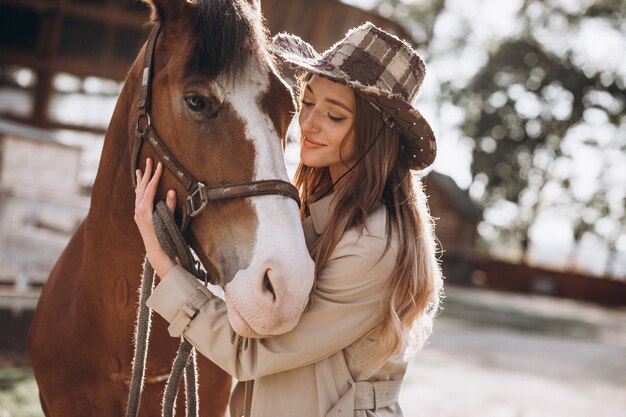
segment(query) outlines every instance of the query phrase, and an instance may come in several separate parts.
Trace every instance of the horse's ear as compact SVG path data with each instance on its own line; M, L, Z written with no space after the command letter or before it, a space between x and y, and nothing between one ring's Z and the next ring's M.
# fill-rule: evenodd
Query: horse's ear
M261 12L261 0L246 0L252 7L256 12L260 14Z
M180 15L181 11L185 8L187 1L185 0L142 0L150 7L151 11L151 20L154 21L165 22L166 20L173 19Z

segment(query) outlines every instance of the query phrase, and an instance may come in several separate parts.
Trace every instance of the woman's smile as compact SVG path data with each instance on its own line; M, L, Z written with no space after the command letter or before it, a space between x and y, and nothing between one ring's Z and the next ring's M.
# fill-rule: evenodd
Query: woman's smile
M318 149L323 147L328 145L326 145L316 141L305 135L303 137L303 146L309 149Z

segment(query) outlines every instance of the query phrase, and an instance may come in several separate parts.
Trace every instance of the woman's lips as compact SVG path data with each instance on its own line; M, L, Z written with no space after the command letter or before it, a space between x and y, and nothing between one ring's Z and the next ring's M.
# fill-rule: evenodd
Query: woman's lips
M305 148L312 149L317 149L325 146L327 146L323 144L315 141L311 139L306 136L304 136L303 145Z

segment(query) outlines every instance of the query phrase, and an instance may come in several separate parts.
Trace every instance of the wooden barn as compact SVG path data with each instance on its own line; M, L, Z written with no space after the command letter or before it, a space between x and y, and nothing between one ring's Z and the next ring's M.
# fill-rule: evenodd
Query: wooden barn
M622 306L626 305L626 282L593 276L582 272L557 270L540 266L514 263L491 258L476 249L478 223L481 219L481 212L472 201L466 191L459 188L452 178L434 171L429 174L424 181L431 211L436 220L436 234L440 242L442 253L442 268L447 284L487 288L518 293L536 294L589 301L605 305Z
M59 104L71 94L88 93L93 95L115 97L120 89L115 83L124 80L128 69L147 37L148 8L143 2L132 0L3 0L0 4L0 117L44 128L60 128L103 133L109 118L103 118L96 122L60 116L53 111L51 104ZM294 33L309 41L319 50L324 50L343 35L348 29L368 20L405 38L410 38L400 25L373 13L343 3L337 0L261 0L262 8L269 30L273 34L283 31ZM98 88L92 77L114 81Z
M472 201L466 191L461 189L452 178L433 170L426 177L424 182L428 196L431 213L436 220L436 234L440 242L444 254L461 254L470 255L474 253L477 237L477 225L481 218L481 212Z
M80 166L81 152L80 147L61 144L51 132L0 121L0 308L11 310L15 315L35 307L41 287L47 278L49 272L67 243L71 235L86 214L89 206L89 197L83 195L78 179Z

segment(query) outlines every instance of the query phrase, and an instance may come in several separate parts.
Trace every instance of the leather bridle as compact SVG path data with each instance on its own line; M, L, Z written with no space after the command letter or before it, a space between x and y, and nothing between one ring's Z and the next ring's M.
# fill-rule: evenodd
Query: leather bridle
M151 89L155 45L160 32L160 24L156 23L149 35L144 54L143 68L141 78L135 136L131 151L131 175L133 186L136 187L136 179L135 175L142 146L144 142L149 143L160 160L186 190L187 197L182 208L181 230L185 229L192 218L196 216L212 201L263 195L281 195L295 200L300 206L300 201L297 188L290 183L282 180L273 179L229 184L206 185L196 179L176 158L170 151L155 130L150 117Z

